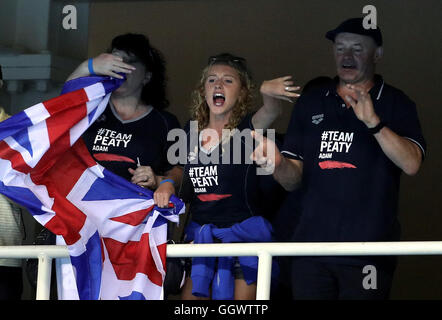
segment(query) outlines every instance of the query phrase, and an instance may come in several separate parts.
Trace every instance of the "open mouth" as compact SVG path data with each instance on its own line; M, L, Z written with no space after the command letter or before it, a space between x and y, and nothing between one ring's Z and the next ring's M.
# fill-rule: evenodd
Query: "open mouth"
M354 63L348 62L344 62L346 63L341 64L341 66L344 70L345 69L351 70L356 69L356 65Z
M216 107L217 106L221 106L223 105L225 101L225 97L224 94L220 93L215 93L213 96L213 101Z

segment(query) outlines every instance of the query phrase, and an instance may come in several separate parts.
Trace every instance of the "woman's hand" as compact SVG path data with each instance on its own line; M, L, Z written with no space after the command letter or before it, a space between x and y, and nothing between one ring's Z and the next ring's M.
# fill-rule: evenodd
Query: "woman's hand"
M103 53L98 56L92 59L92 65L94 73L98 75L102 75L111 76L119 79L123 79L123 76L117 74L118 72L128 74L130 74L135 68L134 66L127 64L123 62L123 58L119 56L107 53ZM68 77L67 81L74 79L91 75L89 68L89 60L86 60L78 66L72 74Z
M128 74L135 70L134 66L124 63L122 57L113 54L103 53L93 59L92 64L93 62L93 68L95 73L100 75L104 75L111 76L116 78L123 79L123 77L117 73L123 73Z
M149 166L138 166L135 170L131 168L128 169L131 174L133 175L131 179L131 182L145 188L148 188L153 190L157 188L159 185L159 179L153 171L151 167Z
M291 80L293 76L284 76L276 79L268 80L263 82L260 89L261 94L264 95L283 100L293 103L292 98L296 98L300 96L300 94L296 93L300 88L300 86L294 86L294 82Z
M293 98L297 98L301 95L295 92L301 88L298 86L294 86L290 76L284 76L276 79L264 81L261 86L260 90L263 100L263 106L253 115L252 122L255 129L267 129L282 112L282 100L284 100L293 103Z
M169 200L172 194L175 194L175 189L173 183L166 181L159 185L159 186L154 193L154 202L158 207L163 208L167 208L169 204Z
M175 188L172 182L168 181L161 183L164 178L155 174L150 166L139 166L136 170L129 168L129 172L133 175L130 181L142 187L152 189L150 190L155 190L154 195L154 203L159 207L163 208L167 208L169 204L169 200L172 194L175 194Z

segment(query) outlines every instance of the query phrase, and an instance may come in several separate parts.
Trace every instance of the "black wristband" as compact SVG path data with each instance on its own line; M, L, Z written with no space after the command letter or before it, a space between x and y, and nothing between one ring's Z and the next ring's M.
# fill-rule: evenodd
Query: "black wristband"
M368 128L368 132L371 134L375 134L379 132L385 125L386 124L382 121L380 121L376 126L372 128Z

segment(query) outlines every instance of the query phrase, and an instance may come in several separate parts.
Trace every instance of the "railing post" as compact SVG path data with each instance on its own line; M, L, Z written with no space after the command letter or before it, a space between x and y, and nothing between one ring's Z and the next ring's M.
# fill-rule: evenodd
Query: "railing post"
M37 285L36 296L36 300L49 300L50 296L51 273L52 265L52 258L45 254L40 254L38 258L39 260L38 264Z
M269 300L270 298L271 279L272 265L272 255L267 252L260 252L258 255L258 268L257 283L257 287L256 300Z

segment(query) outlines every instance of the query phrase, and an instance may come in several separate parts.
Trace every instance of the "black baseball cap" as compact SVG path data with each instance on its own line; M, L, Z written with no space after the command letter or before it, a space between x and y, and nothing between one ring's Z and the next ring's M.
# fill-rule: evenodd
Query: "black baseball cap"
M367 28L369 29L364 28L363 23L363 18L352 18L343 22L336 28L327 32L325 36L328 39L334 42L335 38L337 34L346 32L347 33L352 33L371 37L375 42L378 46L382 46L383 42L382 35L380 30L378 26L376 26L376 29Z

